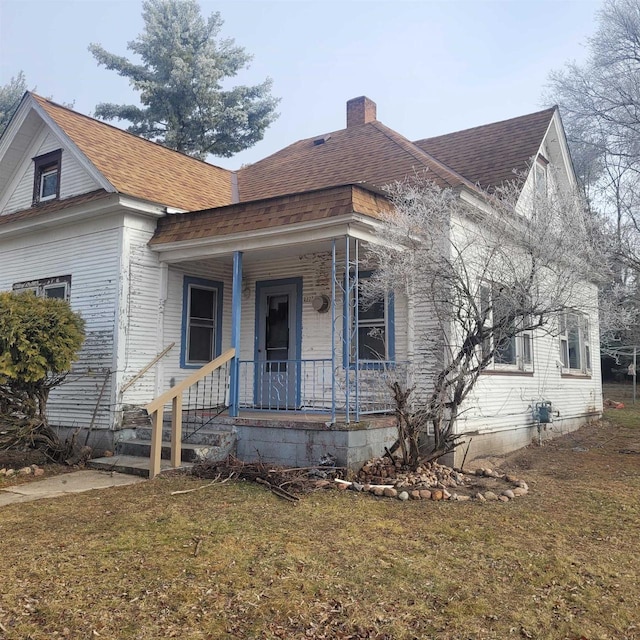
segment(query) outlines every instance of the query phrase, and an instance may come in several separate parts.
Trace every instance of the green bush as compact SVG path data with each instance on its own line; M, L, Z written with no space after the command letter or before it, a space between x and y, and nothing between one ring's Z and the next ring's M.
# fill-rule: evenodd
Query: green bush
M61 383L75 358L84 340L84 323L79 314L73 312L67 302L57 299L37 297L29 292L20 293L4 292L0 294L0 419L3 434L0 438L0 448L22 444L37 446L43 443L55 449L56 439L48 430L45 412L50 389Z

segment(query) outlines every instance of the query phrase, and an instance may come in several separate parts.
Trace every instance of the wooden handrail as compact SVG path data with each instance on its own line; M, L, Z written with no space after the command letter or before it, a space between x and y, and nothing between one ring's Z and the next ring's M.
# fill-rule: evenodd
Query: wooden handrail
M172 342L161 352L154 357L146 366L137 373L127 382L123 385L120 391L121 394L124 394L127 389L129 388L139 379L146 373L163 357L175 346L175 342Z
M186 389L214 371L230 360L235 356L235 349L231 348L212 361L205 365L183 380L160 395L144 407L149 414L150 414L174 399L173 398L180 394Z
M235 349L231 348L212 361L205 365L146 405L145 408L152 419L151 450L150 454L149 479L154 478L161 470L161 458L164 404L172 402L171 455L171 465L175 468L181 465L182 415L182 392L234 358L236 353Z

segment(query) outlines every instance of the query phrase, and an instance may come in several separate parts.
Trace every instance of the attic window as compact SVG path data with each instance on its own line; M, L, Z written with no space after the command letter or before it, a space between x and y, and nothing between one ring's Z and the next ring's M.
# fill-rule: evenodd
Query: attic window
M60 149L55 151L39 156L33 158L34 164L34 180L33 203L34 204L60 198L60 184L61 160L62 150Z
M547 196L548 184L547 168L549 163L541 154L539 154L535 163L535 186L538 197L544 198Z

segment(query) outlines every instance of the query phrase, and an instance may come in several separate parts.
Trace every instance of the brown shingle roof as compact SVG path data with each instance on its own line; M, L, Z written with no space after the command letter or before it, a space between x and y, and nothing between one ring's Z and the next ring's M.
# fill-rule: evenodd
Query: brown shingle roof
M311 191L263 200L237 204L210 210L180 214L168 215L159 220L156 231L150 242L153 245L210 237L218 237L234 233L247 232L311 221L327 219L338 216L359 213L375 217L389 208L389 203L383 196L353 185L345 185L340 187Z
M149 201L186 210L198 210L210 207L227 205L232 202L231 172L182 154L136 136L117 128L78 113L31 93L32 98L36 101L114 187L118 192Z
M414 144L427 153L432 155L475 184L479 185L484 189L490 190L504 182L514 178L514 171L526 171L532 158L536 155L555 111L555 107L535 113L465 130L417 141Z
M351 127L328 134L299 141L266 158L239 171L238 180L240 200L247 201L350 183L364 182L381 187L391 182L424 173L441 186L455 187L465 184L473 189L472 184L402 136L375 120L366 124ZM319 139L324 139L324 143L316 144Z
M0 225L7 224L19 220L30 219L41 215L63 210L76 205L107 198L112 195L102 189L60 200L51 200L33 207L8 214L0 215Z

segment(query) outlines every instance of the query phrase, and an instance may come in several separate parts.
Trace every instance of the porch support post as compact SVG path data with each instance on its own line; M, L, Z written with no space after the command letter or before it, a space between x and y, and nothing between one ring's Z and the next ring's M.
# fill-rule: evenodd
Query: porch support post
M331 423L335 425L336 417L336 375L337 371L336 364L336 326L335 328L336 320L336 241L334 237L332 244L332 269L331 310L332 332L331 340L332 350L331 352L332 360L331 403Z
M350 240L349 236L345 236L345 262L344 285L343 320L343 364L345 371L345 422L350 424L350 404L351 382L350 378L351 340L351 296L350 251Z
M360 397L359 372L360 370L359 357L360 352L359 347L359 299L360 294L359 283L359 240L356 238L354 242L353 277L353 288L354 292L353 303L353 333L352 335L354 359L354 369L355 421L360 422Z
M233 257L232 305L232 320L231 347L235 349L235 356L230 364L230 417L237 417L239 413L239 373L240 339L241 306L242 294L242 262L243 252L235 251Z

